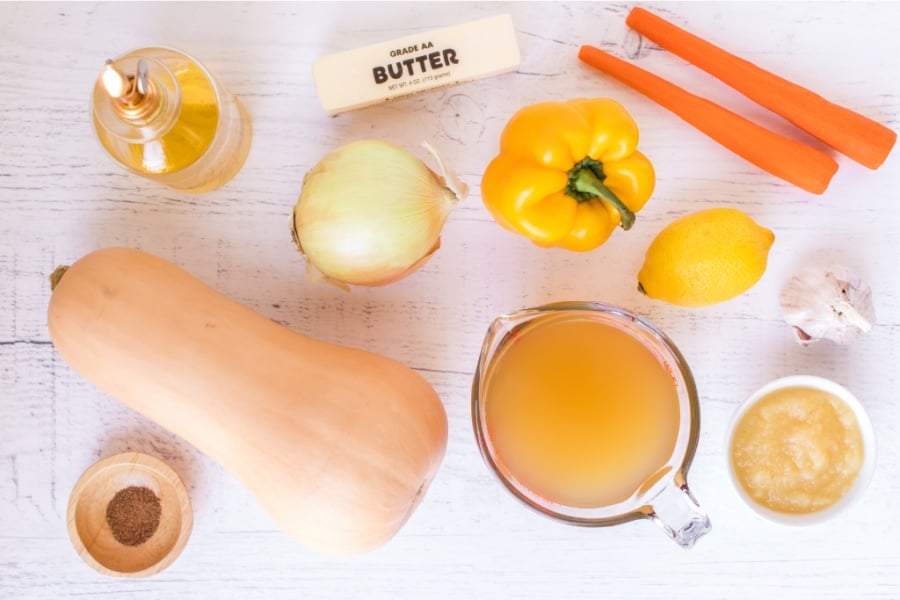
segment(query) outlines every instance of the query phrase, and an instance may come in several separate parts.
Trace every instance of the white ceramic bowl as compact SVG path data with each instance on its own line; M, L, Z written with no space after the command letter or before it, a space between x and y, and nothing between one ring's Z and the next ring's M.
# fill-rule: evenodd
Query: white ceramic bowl
M830 519L846 509L862 496L871 479L876 463L876 443L874 431L868 416L860 403L850 391L834 382L821 377L806 375L796 375L775 380L759 389L741 404L732 419L727 432L725 452L728 474L734 489L741 499L755 512L765 518L776 523L793 526L801 526L818 524ZM737 424L750 407L756 402L774 391L791 387L803 387L821 390L837 397L851 408L857 419L863 443L864 460L856 479L850 489L834 504L822 510L810 513L798 514L783 513L771 510L757 503L747 494L738 480L732 464L731 453L732 440Z

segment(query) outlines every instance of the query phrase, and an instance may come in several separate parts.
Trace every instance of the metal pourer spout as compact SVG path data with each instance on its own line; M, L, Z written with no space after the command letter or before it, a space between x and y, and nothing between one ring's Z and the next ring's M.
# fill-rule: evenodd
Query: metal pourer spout
M100 77L103 88L109 96L115 109L123 116L133 120L147 116L158 108L155 90L149 78L149 72L146 60L139 59L137 65L137 72L132 75L127 74L118 68L112 60L107 60Z

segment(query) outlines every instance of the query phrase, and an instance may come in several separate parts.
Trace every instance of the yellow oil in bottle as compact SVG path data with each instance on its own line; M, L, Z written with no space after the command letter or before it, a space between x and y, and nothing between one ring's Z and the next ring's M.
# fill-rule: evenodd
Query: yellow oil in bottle
M196 193L214 189L230 181L242 167L250 148L251 128L249 117L237 98L219 85L208 71L194 59L178 51L161 48L145 48L128 54L108 64L94 91L94 124L100 142L113 158L129 170L179 190Z

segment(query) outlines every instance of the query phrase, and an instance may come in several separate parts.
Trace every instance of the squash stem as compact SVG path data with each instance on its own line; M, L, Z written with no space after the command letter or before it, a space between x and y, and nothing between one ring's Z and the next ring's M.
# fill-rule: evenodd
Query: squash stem
M598 199L610 203L620 214L620 226L625 230L630 229L635 221L635 215L614 192L604 185L604 181L606 177L602 168L602 163L591 158L587 157L574 166L569 173L569 181L565 192L579 202L583 202Z
M50 282L51 286L51 291L55 290L60 281L70 267L66 265L61 266L57 267L49 277Z

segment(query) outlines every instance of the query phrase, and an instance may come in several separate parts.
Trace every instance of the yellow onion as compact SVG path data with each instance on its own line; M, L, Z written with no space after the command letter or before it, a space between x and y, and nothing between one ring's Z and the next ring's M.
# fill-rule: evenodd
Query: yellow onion
M414 156L398 146L378 140L361 140L343 146L328 154L305 175L299 199L294 209L291 227L294 241L307 260L307 272L311 279L327 281L347 290L349 285L378 286L397 281L419 268L440 247L440 233L454 205L466 196L468 189L454 174L430 145L423 144L439 165L441 175L437 175Z

